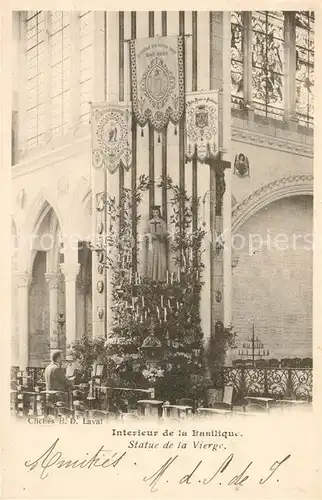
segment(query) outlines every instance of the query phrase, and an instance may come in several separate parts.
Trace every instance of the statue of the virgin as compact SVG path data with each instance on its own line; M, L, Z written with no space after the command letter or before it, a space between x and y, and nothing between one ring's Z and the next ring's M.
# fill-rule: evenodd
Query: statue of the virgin
M152 217L148 222L148 228L145 234L146 240L146 276L150 278L154 281L160 281L158 282L166 281L167 263L167 240L169 235L167 228L166 223L161 216L160 206L152 206Z

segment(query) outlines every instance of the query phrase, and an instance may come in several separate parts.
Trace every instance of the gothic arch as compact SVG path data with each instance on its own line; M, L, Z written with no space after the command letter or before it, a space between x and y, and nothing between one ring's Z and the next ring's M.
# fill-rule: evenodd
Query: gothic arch
M296 195L313 195L313 175L299 175L295 176L285 177L265 185L253 192L233 209L232 214L232 231L234 231L241 226L253 215L259 210L271 203L280 199Z
M31 207L30 211L28 215L24 229L24 233L26 237L26 243L27 247L23 250L25 254L24 256L25 264L23 267L29 271L32 270L34 259L37 251L30 247L30 243L32 240L33 235L38 235L42 224L51 210L53 214L50 223L50 230L53 234L55 241L55 245L53 249L50 253L49 269L53 266L53 262L57 257L59 248L58 233L63 233L62 221L62 217L56 205L52 203L52 200L49 200L47 195L42 190L38 195Z
M26 233L32 234L33 232L37 233L44 219L50 210L52 208L56 215L62 232L64 227L63 222L63 218L57 205L53 201L50 196L42 190L37 196L34 202L31 207L29 214L26 221L25 228Z

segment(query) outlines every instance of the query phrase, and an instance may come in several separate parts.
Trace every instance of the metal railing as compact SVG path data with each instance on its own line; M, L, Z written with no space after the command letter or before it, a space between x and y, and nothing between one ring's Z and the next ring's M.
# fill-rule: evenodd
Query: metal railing
M288 398L311 401L312 399L313 373L312 368L276 368L228 367L222 367L214 371L213 375L213 379L216 386L222 387L228 384L234 386L235 395L235 399L242 402L246 396L255 396L270 397L278 399Z

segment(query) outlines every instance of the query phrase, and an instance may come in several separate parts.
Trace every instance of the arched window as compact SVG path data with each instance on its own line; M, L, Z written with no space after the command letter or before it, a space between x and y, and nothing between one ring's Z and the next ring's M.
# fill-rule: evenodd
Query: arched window
M80 94L81 98L80 107L80 123L88 123L90 110L89 102L92 98L93 82L93 36L94 30L93 13L90 11L80 13L80 56L80 75L79 79L80 83Z
M68 134L77 123L82 124L89 124L89 103L92 99L93 83L93 42L94 30L93 11L77 12L56 11L52 12L38 11L27 11L23 18L23 39L25 46L27 82L27 87L21 89L27 99L22 99L24 107L25 145L27 150L44 146L50 140Z
M71 63L71 39L70 12L66 12L56 11L51 14L51 30L49 43L51 52L51 125L52 137L59 136L66 134L69 128L70 108Z
M27 88L26 113L26 122L27 148L30 149L44 144L45 136L45 65L45 27L44 12L28 11L25 22L25 36L26 58Z
M255 114L279 120L292 119L296 117L299 125L313 128L314 112L314 13L307 11L286 12L276 11L267 11L239 12L233 11L231 15L231 96L232 108L251 109Z
M252 13L252 99L255 111L258 114L278 119L284 119L284 14L281 12L270 11L270 12L259 11Z

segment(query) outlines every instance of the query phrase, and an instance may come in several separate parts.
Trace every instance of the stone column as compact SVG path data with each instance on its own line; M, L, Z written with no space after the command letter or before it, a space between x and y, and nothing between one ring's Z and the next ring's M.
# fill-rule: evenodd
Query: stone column
M19 342L19 369L24 370L28 367L29 349L29 340L28 336L29 330L29 317L28 313L29 309L29 288L32 282L32 274L28 272L21 273L16 274L18 290L18 320Z
M230 127L226 125L230 114L230 93L228 89L230 84L230 57L230 48L227 41L231 39L228 33L230 29L229 13L211 11L210 16L210 90L219 89L219 119L218 142L219 150L217 158L210 160L209 165L210 181L210 200L211 262L211 335L220 334L224 324L224 243L223 198L226 190L225 169L230 167L228 157Z
M232 324L232 280L231 227L232 205L232 168L225 169L225 192L223 196L223 238L224 242L223 263L223 278L224 283L223 296L224 307L223 320L225 328ZM230 62L231 38L230 12L223 12L223 148L225 152L222 159L231 160L231 91L231 66Z
M297 121L296 106L296 43L295 20L295 11L285 12L285 28L284 32L285 40L285 71L284 82L285 119L289 124L290 130L296 130L298 119Z
M50 325L49 329L50 333L50 354L54 350L60 347L59 343L58 318L58 297L60 278L60 274L56 273L46 273L45 276L48 285L49 295L49 321Z
M68 263L61 264L61 270L64 275L65 279L65 306L66 328L66 351L70 348L71 344L76 340L76 280L78 273L80 269L80 264L76 262Z
M247 110L248 116L249 119L253 119L254 114L252 96L252 11L243 12L244 36L244 98L244 103Z
M88 325L87 316L87 297L89 292L89 288L90 282L87 280L77 280L76 285L77 298L78 298L76 305L77 307L76 315L77 319L77 335L80 336L88 333L87 330Z

